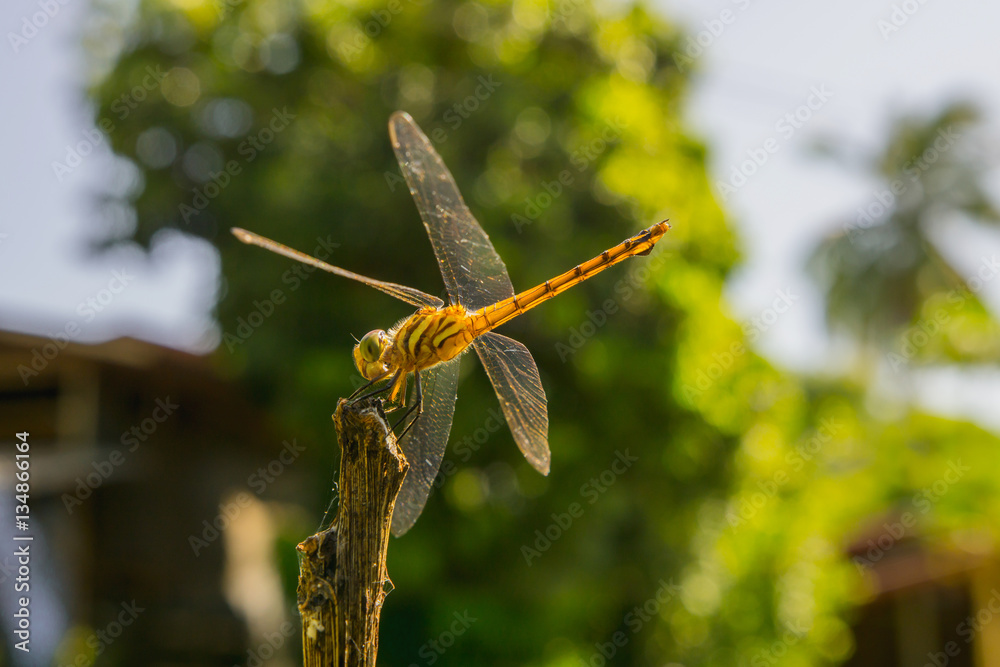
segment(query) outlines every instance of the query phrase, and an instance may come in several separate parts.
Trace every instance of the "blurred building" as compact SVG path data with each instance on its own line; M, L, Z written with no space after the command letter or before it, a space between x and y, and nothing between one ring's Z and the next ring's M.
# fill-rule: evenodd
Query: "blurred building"
M877 520L850 545L848 556L868 579L874 590L874 598L859 610L854 628L856 651L846 664L851 667L1000 667L1000 559L988 549L963 551L940 547L916 534L915 522L904 513Z
M278 462L288 484L295 473L291 454L279 459L283 445L235 384L220 378L209 359L129 339L86 345L3 332L0 337L0 426L10 454L16 432L29 432L31 471L29 534L33 534L31 570L32 651L30 658L11 647L12 627L1 632L6 664L91 664L79 656L100 657L98 664L149 665L245 665L257 634L288 620L272 558L273 545L260 496L267 484L254 482L260 468ZM0 506L8 518L13 514L13 454L2 457ZM9 624L13 569L6 548L0 552L5 624Z
M209 357L199 357L131 339L84 345L0 331L0 427L9 453L17 433L27 431L31 445L30 534L34 535L31 568L32 653L30 659L12 647L12 589L17 567L10 548L0 550L3 665L81 664L184 665L298 664L297 619L288 616L273 560L274 535L267 502L275 484L296 487L306 471L294 468L299 453L269 429L259 410L244 397L239 386L220 377ZM854 627L856 650L847 663L852 667L1000 667L1000 559L987 551L980 555L931 548L898 516L880 518L854 540L847 554L872 582L875 597L858 610ZM13 516L13 455L0 456L0 512Z

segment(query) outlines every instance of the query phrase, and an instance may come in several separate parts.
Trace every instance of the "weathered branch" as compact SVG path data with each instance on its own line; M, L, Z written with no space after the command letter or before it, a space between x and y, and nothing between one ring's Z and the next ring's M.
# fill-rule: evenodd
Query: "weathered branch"
M408 466L387 423L380 401L373 401L350 405L342 398L333 417L342 451L339 482L339 504L336 517L328 529L311 536L298 545L300 560L298 602L302 623L304 667L373 667L376 661L380 615L384 597L392 589L385 564L393 506Z

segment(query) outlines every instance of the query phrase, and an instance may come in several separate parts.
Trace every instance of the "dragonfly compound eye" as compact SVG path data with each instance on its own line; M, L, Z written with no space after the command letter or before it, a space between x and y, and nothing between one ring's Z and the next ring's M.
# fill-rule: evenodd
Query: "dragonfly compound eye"
M385 372L385 364L379 362L383 351L388 343L388 337L383 330L373 330L364 336L355 347L353 353L355 364L362 376L370 380L381 375Z
M381 356L385 345L386 335L383 330L373 330L364 336L361 340L359 345L362 358L366 361L370 363L376 362Z

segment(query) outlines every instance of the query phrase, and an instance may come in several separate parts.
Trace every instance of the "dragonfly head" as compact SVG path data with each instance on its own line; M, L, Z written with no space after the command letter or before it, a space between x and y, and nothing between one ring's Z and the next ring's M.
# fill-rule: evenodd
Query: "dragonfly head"
M387 370L386 365L380 361L383 352L389 344L389 338L384 330L374 330L364 335L353 350L354 361L358 370L365 379L370 380L384 375Z

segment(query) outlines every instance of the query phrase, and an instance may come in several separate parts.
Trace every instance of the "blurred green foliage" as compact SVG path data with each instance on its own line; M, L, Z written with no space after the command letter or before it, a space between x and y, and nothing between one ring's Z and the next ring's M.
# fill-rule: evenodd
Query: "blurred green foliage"
M970 103L953 103L931 117L903 116L894 125L882 153L868 158L866 167L878 181L869 198L840 226L841 232L822 243L812 257L811 268L826 290L829 323L848 330L867 344L900 348L908 343L907 336L926 329L946 330L934 346L921 345L920 359L955 360L997 360L1000 332L977 298L983 282L969 285L938 248L960 218L995 227L1000 221L1000 213L988 197L982 180L990 157L984 147L978 111ZM985 268L989 277L998 271L985 256Z
M201 237L219 247L223 273L218 316L223 339L215 356L220 371L245 380L285 434L311 444L298 464L315 471L313 487L288 500L308 505L319 521L338 454L328 414L357 381L350 357L352 338L408 315L408 309L380 294L326 275L297 274L289 261L237 243L226 230L240 225L366 275L442 293L433 255L388 143L385 121L395 109L407 109L433 140L508 267L517 289L536 284L664 217L676 224L652 256L629 261L504 327L535 355L549 399L552 473L543 479L521 459L507 429L491 430L498 403L471 355L465 362L446 473L413 531L390 544L390 573L396 586L384 609L379 655L384 664L600 665L609 651L617 664L759 664L776 642L786 641L784 664L829 664L851 654L850 609L865 599L864 581L843 550L852 533L941 475L951 456L978 462L974 475L920 524L923 531L992 530L996 519L970 501L982 492L995 499L996 440L976 428L905 411L882 410L884 422L869 415L867 388L799 379L772 367L752 351L720 295L739 250L707 182L704 145L685 130L681 111L689 78L672 61L683 36L672 24L638 6L594 8L587 2L325 2L144 0L121 34L98 20L94 43L123 49L95 90L99 116L116 118L113 149L135 167L135 184L122 201L110 202L106 241L152 244L179 232ZM167 75L140 103L114 106L147 76L150 67ZM880 286L875 301L915 279L912 266ZM840 304L868 279L842 268ZM911 295L891 321L911 319L922 300ZM447 637L457 614L477 619L458 636ZM768 488L764 505L745 504ZM875 305L855 316L871 319Z

